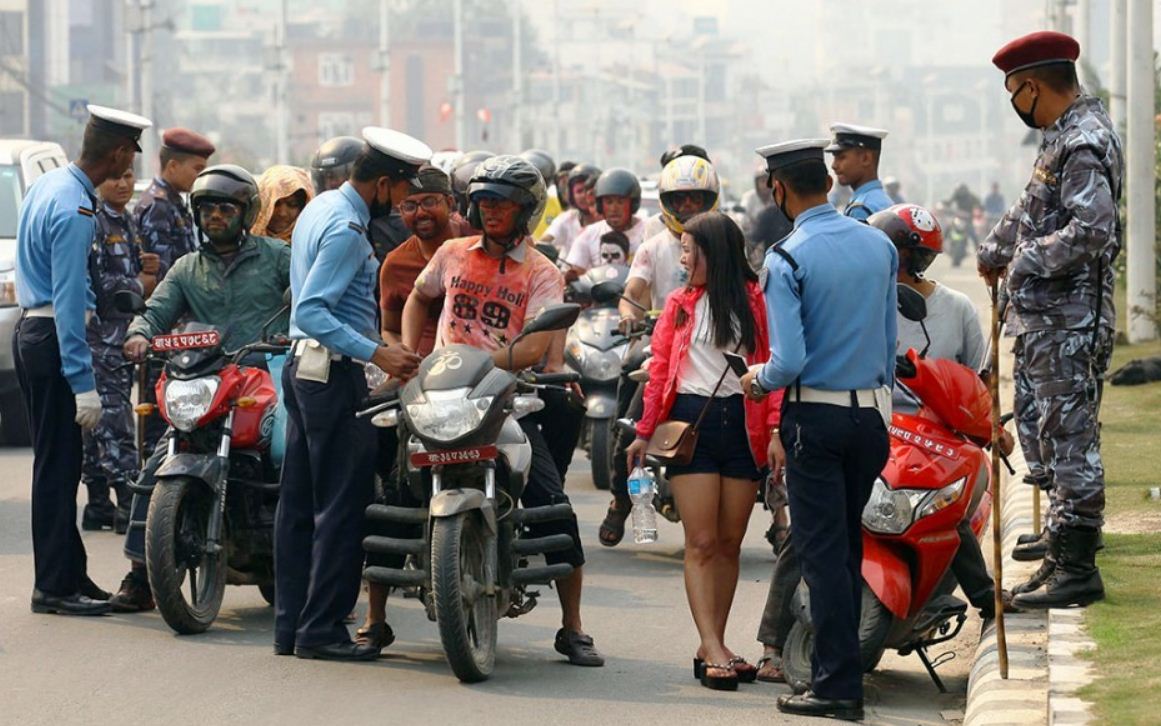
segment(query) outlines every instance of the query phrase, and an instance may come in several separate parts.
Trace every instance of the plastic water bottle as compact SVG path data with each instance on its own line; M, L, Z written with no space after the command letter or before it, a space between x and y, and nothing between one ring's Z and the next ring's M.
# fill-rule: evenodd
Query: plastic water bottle
M653 499L656 492L655 481L651 472L638 466L633 469L628 479L627 486L632 503L631 517L635 543L640 544L657 542L656 512L653 503Z

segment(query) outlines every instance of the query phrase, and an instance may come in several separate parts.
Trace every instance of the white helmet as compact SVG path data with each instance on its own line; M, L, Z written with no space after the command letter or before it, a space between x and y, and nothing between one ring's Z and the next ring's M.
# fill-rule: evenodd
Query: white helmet
M658 188L662 211L662 218L667 227L676 235L682 235L688 216L684 218L671 206L672 200L671 195L678 192L691 192L700 193L704 199L703 208L699 211L709 211L717 208L719 201L720 183L713 164L700 157L688 155L674 158L663 168L658 184Z

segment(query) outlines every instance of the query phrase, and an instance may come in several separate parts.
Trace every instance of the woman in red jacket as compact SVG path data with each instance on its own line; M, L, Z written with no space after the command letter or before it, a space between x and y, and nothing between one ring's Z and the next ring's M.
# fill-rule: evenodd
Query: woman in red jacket
M685 532L685 583L690 609L701 640L694 663L695 675L705 686L720 690L735 690L739 681L753 682L757 670L724 645L724 636L739 573L739 556L771 438L780 417L781 395L776 392L758 404L745 399L736 373L727 370L726 352L738 352L751 365L763 363L770 356L764 298L756 276L746 261L743 234L734 222L720 212L707 212L689 221L682 236L681 263L689 273L688 285L670 295L653 334L649 379L644 396L644 413L637 427L637 438L628 449L630 470L642 457L658 422L669 420L695 422L704 407L709 406L700 426L696 450L689 465L666 467Z

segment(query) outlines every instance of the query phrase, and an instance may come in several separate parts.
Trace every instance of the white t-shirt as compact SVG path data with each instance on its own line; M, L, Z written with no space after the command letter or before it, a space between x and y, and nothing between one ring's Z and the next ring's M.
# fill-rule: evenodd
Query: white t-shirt
M931 345L926 354L927 358L953 360L975 370L981 368L985 351L985 343L976 307L967 295L937 282L934 291L926 298L927 314L924 323L931 340ZM898 330L897 354L904 355L910 347L921 353L927 344L920 324L897 314ZM895 409L904 412L912 412L916 407L911 398L896 389L893 399Z
M602 220L587 227L574 240L565 259L568 264L586 270L603 265L600 253L600 237L613 230L606 221ZM632 226L624 232L629 241L629 253L632 258L644 240L644 233L645 223L635 216Z
M709 397L728 366L723 352L733 352L733 344L724 349L716 347L713 338L713 329L708 294L703 294L694 307L693 332L689 351L679 371L678 393L692 394ZM726 397L742 393L740 378L730 370L724 378L714 397Z
M650 286L651 303L652 309L663 310L667 298L673 291L685 286L688 281L688 271L680 264L681 248L680 240L666 228L660 233L646 239L635 254L628 277L642 279Z
M570 209L560 214L554 218L542 237L551 237L551 243L559 249L562 257L567 255L574 239L581 234L583 228L580 223L579 212L575 209Z
M648 217L645 221L644 239L647 240L660 233L668 230L668 227L666 226L661 214L658 213Z

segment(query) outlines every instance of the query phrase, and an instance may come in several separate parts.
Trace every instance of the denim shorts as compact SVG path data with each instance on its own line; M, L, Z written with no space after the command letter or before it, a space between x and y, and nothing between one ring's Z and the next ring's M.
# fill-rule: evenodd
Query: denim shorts
M670 464L665 468L668 477L700 473L719 474L723 477L751 480L758 480L761 474L754 461L745 422L744 397L740 394L727 397L719 397L712 399L700 426L697 444L691 461L685 465ZM708 397L692 394L678 394L668 419L678 421L695 422L706 403Z

